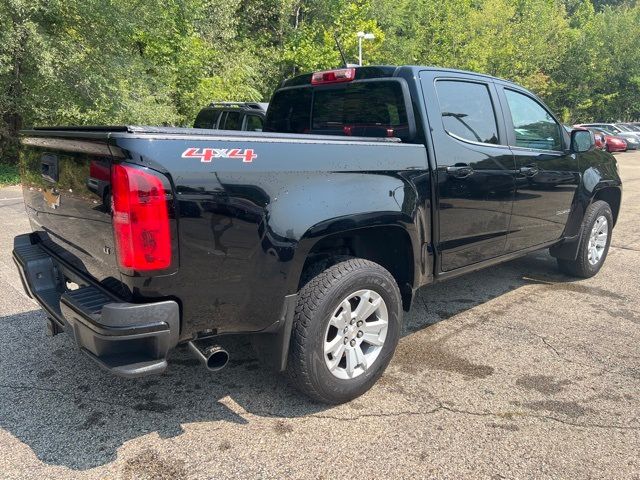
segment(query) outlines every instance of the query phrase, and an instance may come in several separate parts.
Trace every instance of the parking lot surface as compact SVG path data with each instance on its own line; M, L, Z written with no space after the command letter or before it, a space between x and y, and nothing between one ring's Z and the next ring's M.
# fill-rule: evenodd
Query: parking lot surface
M337 408L312 403L291 389L283 377L270 372L257 361L248 344L232 340L227 346L232 356L228 369L210 374L183 348L172 355L168 371L161 376L126 381L106 374L75 348L70 335L46 336L43 313L24 294L11 257L12 237L28 230L19 187L0 189L0 474L1 479L120 478L443 478L640 478L640 352L640 152L617 155L624 183L623 204L607 261L599 275L586 281L562 276L546 251L421 290L405 320L405 331L394 360L379 383L363 397Z

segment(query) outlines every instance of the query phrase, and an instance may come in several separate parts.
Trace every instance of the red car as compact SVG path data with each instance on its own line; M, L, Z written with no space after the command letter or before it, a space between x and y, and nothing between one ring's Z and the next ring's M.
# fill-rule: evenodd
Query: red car
M596 146L598 146L597 136L604 136L605 148L609 152L623 152L627 151L627 142L623 138L613 135L612 135L607 132L597 128L591 127L585 127L581 125L575 125L574 128L586 128L591 131L596 135Z
M605 134L604 136L606 144L606 148L608 152L623 152L627 151L627 142L623 139L619 137Z

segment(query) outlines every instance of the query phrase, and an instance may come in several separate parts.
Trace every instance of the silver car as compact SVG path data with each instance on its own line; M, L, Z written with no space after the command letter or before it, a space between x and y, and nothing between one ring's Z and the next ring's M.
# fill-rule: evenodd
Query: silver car
M623 124L613 123L591 123L582 125L586 127L597 127L608 131L617 136L623 138L627 142L629 150L636 150L640 148L640 132L631 131L627 126L623 128Z

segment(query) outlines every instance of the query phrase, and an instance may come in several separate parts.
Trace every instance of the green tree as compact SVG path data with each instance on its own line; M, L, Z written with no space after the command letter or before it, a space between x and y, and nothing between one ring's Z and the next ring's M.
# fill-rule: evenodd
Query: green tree
M337 36L347 58L347 63L357 63L357 49L358 41L355 33L362 31L374 34L375 40L364 42L363 49L366 53L365 57L369 64L380 58L380 48L384 41L385 34L378 25L377 21L372 18L372 7L369 1L353 2L329 0L321 5L314 5L302 9L296 28L292 30L285 47L283 59L292 74L337 67L343 64L333 36Z
M630 7L625 6L616 8L609 7L593 15L575 33L574 37L563 58L563 67L557 74L558 87L552 95L553 104L564 109L566 117L576 121L588 121L596 118L605 121L634 120L640 118L640 52L638 48L640 44L640 7Z
M418 64L467 69L518 81L542 96L566 121L640 119L640 8L635 1L549 0L324 0L126 0L0 0L0 159L14 159L17 132L22 127L37 124L97 124L134 123L164 125L189 125L200 107L214 100L267 100L282 79L295 74L339 66L343 62L333 42L336 33L350 62L357 61L357 30L375 33L375 40L363 42L365 64Z

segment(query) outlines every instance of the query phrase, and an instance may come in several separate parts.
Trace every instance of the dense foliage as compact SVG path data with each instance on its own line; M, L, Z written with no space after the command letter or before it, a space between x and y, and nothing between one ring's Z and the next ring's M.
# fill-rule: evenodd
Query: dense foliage
M71 0L0 0L0 158L13 157L13 142L20 127L36 124L107 124L130 123L165 125L189 125L199 107L213 100L267 100L281 79L301 72L340 65L340 57L333 43L336 32L351 62L357 58L357 30L375 33L375 40L363 43L366 64L419 64L463 68L513 79L543 96L565 121L638 119L640 115L640 7L635 1L569 0Z

